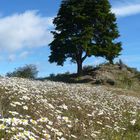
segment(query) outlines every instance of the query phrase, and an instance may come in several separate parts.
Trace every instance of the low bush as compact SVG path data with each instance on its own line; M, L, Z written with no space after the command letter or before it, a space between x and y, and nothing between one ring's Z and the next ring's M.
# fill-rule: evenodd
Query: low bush
M26 65L22 67L20 67L16 69L12 72L7 73L6 76L11 77L17 77L26 78L33 79L37 78L38 71L36 66L31 64L30 65Z

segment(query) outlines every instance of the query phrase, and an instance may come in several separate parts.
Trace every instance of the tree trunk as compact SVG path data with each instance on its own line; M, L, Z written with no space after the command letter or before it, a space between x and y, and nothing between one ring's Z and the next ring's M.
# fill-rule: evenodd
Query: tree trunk
M83 70L82 65L84 61L87 57L88 56L86 52L85 56L82 57L83 52L82 48L79 47L79 49L76 55L77 69L77 75L80 76L83 74Z
M78 60L80 61L77 61L77 75L80 76L82 75L82 60Z
M109 63L113 65L114 63L112 59L109 59Z

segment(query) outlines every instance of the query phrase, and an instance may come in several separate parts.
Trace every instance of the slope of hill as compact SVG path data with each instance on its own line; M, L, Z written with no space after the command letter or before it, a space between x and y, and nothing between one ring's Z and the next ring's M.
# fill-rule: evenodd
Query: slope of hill
M101 139L108 140L118 140L122 139L131 140L140 140L140 99L135 97L118 94L113 90L102 86L78 84L68 84L56 82L46 81L43 82L39 81L33 81L25 79L13 78L0 78L0 112L1 116L0 123L0 139L9 140L27 140L75 140L97 140Z
M140 73L137 69L129 67L126 65L122 63L117 63L113 65L106 63L104 64L102 64L96 67L90 66L85 66L83 69L83 75L79 77L76 76L76 74L71 74L67 73L63 74L53 75L53 74L46 78L46 79L54 81L60 81L68 83L86 83L96 85L103 85L116 87L126 89L130 89L138 91L140 90Z

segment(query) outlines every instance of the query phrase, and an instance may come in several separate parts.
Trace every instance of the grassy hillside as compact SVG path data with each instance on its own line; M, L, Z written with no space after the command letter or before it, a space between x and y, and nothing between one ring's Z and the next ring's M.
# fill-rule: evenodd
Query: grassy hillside
M119 93L119 94L113 89L102 86L79 84L67 84L56 82L44 81L44 82L15 78L0 78L0 111L1 115L0 124L0 139L9 140L17 140L21 139L26 140L80 140L104 140L140 140L140 99L138 98Z
M52 74L48 77L46 79L54 81L57 81L69 83L83 83L95 85L100 85L111 86L119 88L135 90L136 91L140 91L140 73L137 69L129 67L126 65L122 63L116 63L115 65L111 65L111 64L106 63L95 67L91 66L85 66L83 69L83 75L79 77L78 78L76 74L71 74L67 72L68 73L55 75Z

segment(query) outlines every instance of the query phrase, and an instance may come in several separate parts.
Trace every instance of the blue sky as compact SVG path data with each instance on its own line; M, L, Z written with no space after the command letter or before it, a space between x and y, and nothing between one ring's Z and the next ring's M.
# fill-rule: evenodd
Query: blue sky
M0 60L0 74L4 75L6 73L13 70L18 67L23 66L26 64L33 64L37 65L39 72L39 76L46 76L52 73L62 73L67 71L74 72L76 71L76 65L68 61L65 63L64 67L58 66L55 64L49 64L48 59L50 52L48 45L51 42L52 38L50 31L53 27L52 20L56 15L60 5L61 0L27 0L29 1L21 0L0 0ZM116 13L118 26L121 35L120 39L123 44L123 49L122 54L120 57L125 63L132 67L135 67L140 70L140 38L139 40L140 34L140 0L110 0L112 7L112 12ZM90 64L92 65L96 65L106 60L99 58L94 58L87 59L84 64L86 65Z

